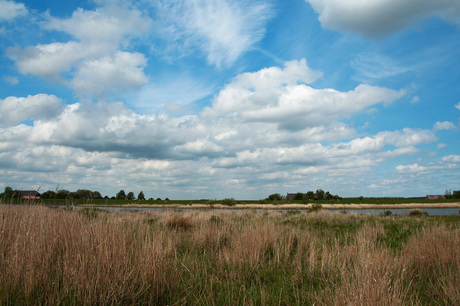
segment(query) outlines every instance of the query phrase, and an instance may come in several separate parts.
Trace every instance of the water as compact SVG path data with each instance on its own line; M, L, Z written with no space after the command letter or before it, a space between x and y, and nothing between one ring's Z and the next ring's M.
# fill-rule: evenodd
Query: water
M356 214L382 214L386 211L390 211L393 214L402 215L407 214L415 208L406 209L408 208L402 208L400 209L357 209L345 210L349 213ZM431 215L439 216L444 215L444 216L451 215L459 215L460 208L416 208ZM334 213L345 211L343 210L328 210Z
M407 214L416 208L381 209L373 209L348 209L344 210L336 209L328 209L329 212L334 213L339 213L344 212L351 214L374 214L379 215L384 213L385 211L389 211L393 214L402 215ZM175 208L153 207L116 207L94 206L94 208L110 211L120 211L124 210L137 211L153 211L176 210L181 210L186 211L195 210L192 208ZM432 216L460 215L460 208L417 208L422 211L427 213ZM266 211L277 212L282 212L293 211L291 210L260 209L255 209L255 211L260 212ZM248 209L212 209L214 211L248 211ZM309 211L306 209L302 209L298 211Z

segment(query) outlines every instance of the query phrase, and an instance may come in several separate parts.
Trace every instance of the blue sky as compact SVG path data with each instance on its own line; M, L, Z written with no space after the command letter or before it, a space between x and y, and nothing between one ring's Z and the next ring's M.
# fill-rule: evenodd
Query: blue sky
M13 1L0 0L0 187L54 189L91 189L112 196L121 189L137 193L142 190L146 197L180 199L217 198L260 199L272 193L303 192L320 188L342 196L421 196L460 189L460 3L455 0L358 1L322 0L233 0L163 0Z

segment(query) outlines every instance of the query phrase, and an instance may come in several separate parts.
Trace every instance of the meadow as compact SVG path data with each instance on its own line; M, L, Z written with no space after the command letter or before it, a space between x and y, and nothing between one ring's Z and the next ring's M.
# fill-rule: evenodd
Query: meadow
M177 305L187 304L210 305L341 305L346 304L393 305L397 304L426 305L430 304L455 305L460 303L460 216L428 216L416 213L405 216L356 215L344 213L331 214L320 210L308 213L299 211L277 212L192 210L188 211L169 210L150 212L108 212L91 208L76 210L69 208L51 208L40 205L0 205L0 305L31 304L144 304Z

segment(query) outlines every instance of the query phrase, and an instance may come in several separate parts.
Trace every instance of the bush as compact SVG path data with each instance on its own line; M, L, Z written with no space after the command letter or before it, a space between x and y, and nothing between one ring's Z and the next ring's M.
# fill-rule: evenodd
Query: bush
M222 218L218 216L212 215L209 220L210 223L221 224L223 223L223 219Z
M301 211L299 210L289 210L284 213L287 215L296 215L301 213Z
M410 216L426 216L429 214L426 212L421 211L423 210L417 209L413 209L415 210L411 210L409 213Z
M84 215L89 219L91 220L97 218L98 214L103 210L96 208L91 207L87 207L79 211L80 213Z
M322 209L322 205L320 204L315 204L317 203L313 204L312 204L311 208L308 210L311 212L318 211Z
M189 219L181 217L173 217L172 219L168 220L167 225L169 227L173 229L180 230L190 230L192 229L194 225L192 221Z
M278 201L282 199L282 196L278 193L273 194L269 195L268 199L271 201L275 201L276 200Z
M383 212L382 215L385 216L391 216L393 213L391 211L387 210Z
M224 205L230 206L234 206L236 203L234 198L226 198L224 199L220 202Z

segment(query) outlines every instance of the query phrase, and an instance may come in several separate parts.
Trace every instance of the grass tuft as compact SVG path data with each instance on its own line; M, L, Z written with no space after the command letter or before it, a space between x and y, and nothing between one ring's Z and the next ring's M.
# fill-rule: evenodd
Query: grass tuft
M169 219L167 223L167 226L170 228L178 230L183 230L187 231L192 229L194 226L194 224L190 219L182 217L174 217L170 219Z

